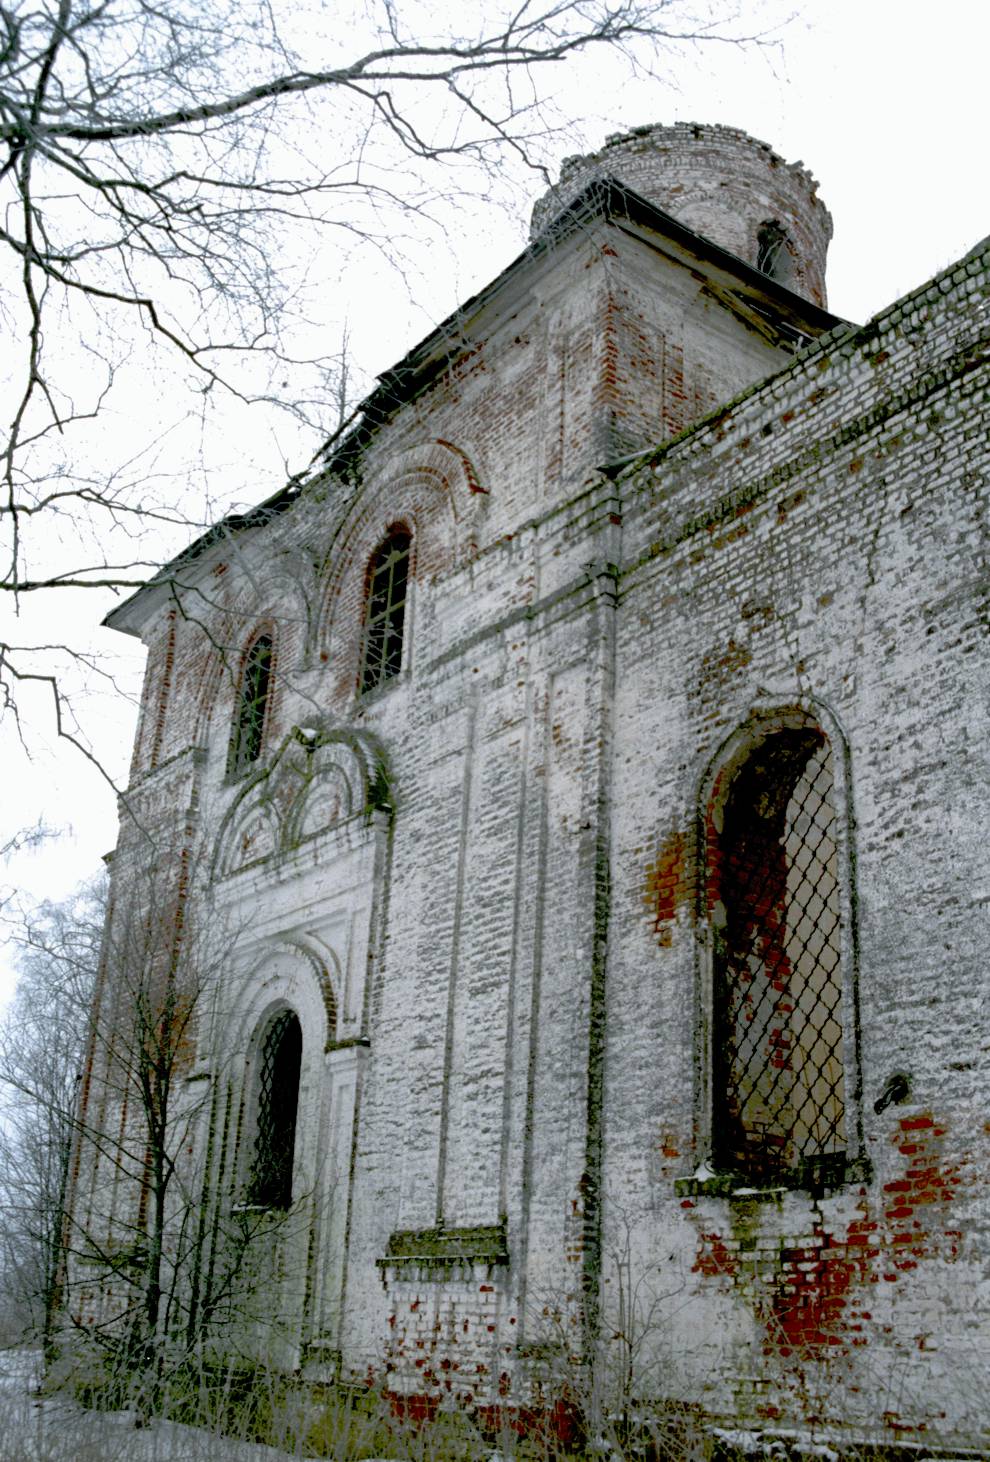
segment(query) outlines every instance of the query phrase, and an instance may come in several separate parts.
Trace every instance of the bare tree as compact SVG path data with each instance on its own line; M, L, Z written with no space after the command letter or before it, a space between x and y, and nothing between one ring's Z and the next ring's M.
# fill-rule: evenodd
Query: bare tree
M4 397L11 405L2 458L3 588L21 610L26 598L82 586L120 592L138 584L213 514L204 482L179 499L156 430L136 446L117 442L132 372L177 362L188 414L204 417L221 394L285 408L308 432L309 451L341 414L341 342L315 351L300 329L313 299L305 271L322 244L371 245L395 261L405 232L426 226L434 204L505 159L539 168L548 126L547 94L560 66L590 48L617 49L648 70L680 43L728 38L723 0L700 19L690 0L548 0L464 9L380 0L347 8L253 0L43 0L0 4L0 167L4 334L17 343ZM58 679L65 638L54 643L0 643L0 703L15 714L31 681L48 695L59 735L78 736Z
M96 1339L146 1369L162 1326L174 1330L178 1321L162 1309L179 1303L174 1271L186 1258L200 1190L176 1192L188 1177L179 1160L196 1114L196 1102L182 1101L182 1078L188 1070L194 1021L206 972L201 946L191 964L177 959L183 910L158 887L108 923L107 881L101 877L64 902L43 904L11 925L20 980L0 1033L0 1178L5 1222L0 1232L0 1256L8 1305L7 1333L40 1337L49 1353L66 1299L66 1278L117 1293L93 1313L89 1328ZM80 1171L90 1179L86 1204L69 1186L80 1187ZM101 1198L112 1193L113 1221Z
M0 1235L0 1255L7 1306L7 1333L37 1335L47 1344L52 1334L57 1306L63 1214L83 1052L99 958L106 904L106 881L100 877L63 902L44 904L13 926L20 981L0 1031L0 1181L5 1219Z
M186 1176L180 1161L196 1116L197 1101L182 1101L183 1078L189 1070L205 973L198 960L184 958L185 900L172 862L165 856L129 886L124 907L115 901L108 912L99 973L94 989L76 1110L72 1174L63 1217L61 1289L62 1322L69 1320L129 1374L152 1366L173 1288L168 1271L181 1257L191 1207L200 1194L180 1191Z
M237 1144L240 1116L218 1110L219 1092L244 1086L239 1064L229 1084L224 1066L197 1064L197 1053L216 1016L223 975L235 934L213 910L193 921L181 857L160 856L143 873L121 880L127 891L110 902L76 1104L71 1114L72 1155L59 1199L60 1225L54 1246L49 1323L54 1380L73 1383L81 1373L111 1401L125 1402L146 1416L192 1391L207 1399L219 1385L209 1355L226 1373L255 1362L252 1344L274 1356L282 1332L291 1333L295 1317L281 1314L269 1281L273 1252L287 1263L308 1223L309 1193L256 1197L257 1175L252 1162L217 1164L215 1148ZM280 1137L291 1145L293 1129Z

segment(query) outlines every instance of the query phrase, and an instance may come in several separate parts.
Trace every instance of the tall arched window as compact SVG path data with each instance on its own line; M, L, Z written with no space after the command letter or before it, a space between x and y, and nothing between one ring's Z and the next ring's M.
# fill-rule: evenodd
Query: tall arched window
M843 1043L842 948L842 890L832 751L826 735L813 723L773 730L738 764L709 822L709 902L714 934L712 1147L716 1166L759 1182L798 1181L842 1172L847 1143Z
M298 1018L292 1010L282 1009L271 1021L260 1044L256 1079L254 1144L246 1196L249 1203L263 1207L283 1210L291 1207L295 1137L302 1049L302 1033Z
M271 678L273 643L270 635L262 634L255 639L244 662L239 699L232 728L228 757L228 773L240 773L256 761L261 753Z
M360 685L362 693L372 690L399 674L401 667L406 598L411 542L411 535L404 527L394 526L376 550L369 563L365 608L362 667Z

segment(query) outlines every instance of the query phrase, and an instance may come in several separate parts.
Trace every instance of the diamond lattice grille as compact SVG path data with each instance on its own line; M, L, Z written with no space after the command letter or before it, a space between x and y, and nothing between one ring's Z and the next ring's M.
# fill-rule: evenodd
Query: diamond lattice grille
M780 732L763 743L736 774L726 802L716 854L718 893L715 1034L715 1147L720 1163L763 1181L806 1169L818 1159L840 1159L845 1147L841 990L841 917L831 751L822 733L811 729Z
M249 1201L264 1207L287 1209L292 1202L292 1174L301 1056L301 1031L298 1019L292 1011L283 1011L271 1022L262 1044L258 1079L257 1122Z

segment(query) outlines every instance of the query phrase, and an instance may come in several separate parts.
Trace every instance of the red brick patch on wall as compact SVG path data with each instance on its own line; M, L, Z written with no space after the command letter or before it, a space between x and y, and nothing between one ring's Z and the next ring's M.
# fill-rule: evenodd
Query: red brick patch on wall
M947 1128L929 1113L902 1117L891 1140L905 1162L901 1174L884 1184L879 1207L865 1188L860 1190L860 1216L846 1225L844 1232L832 1232L817 1218L801 1238L779 1236L770 1241L764 1233L756 1240L744 1230L759 1227L752 1217L735 1218L729 1236L708 1230L699 1234L693 1271L706 1277L728 1279L766 1327L765 1354L811 1357L867 1345L873 1315L869 1305L870 1286L896 1282L928 1260L954 1261L959 1256L961 1232L951 1225L951 1208L958 1186L966 1180L962 1163L946 1166L941 1151Z

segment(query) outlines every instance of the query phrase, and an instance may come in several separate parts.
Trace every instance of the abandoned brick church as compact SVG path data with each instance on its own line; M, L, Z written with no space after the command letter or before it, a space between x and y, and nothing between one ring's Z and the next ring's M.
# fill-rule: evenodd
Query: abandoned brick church
M174 1103L182 1194L171 1252L203 1314L219 1321L220 1252L238 1224L257 1240L232 1290L262 1295L246 1329L278 1317L268 1351L309 1377L371 1378L418 1406L531 1407L588 1356L627 1355L633 1394L763 1426L824 1422L851 1436L987 1438L990 1271L987 944L987 518L990 469L990 241L861 328L827 312L824 261L832 223L808 172L735 129L680 124L641 128L565 165L560 184L537 204L530 247L386 374L310 476L204 536L108 618L149 648L143 706L117 853L109 944L140 923L151 968L194 972ZM106 1255L147 1211L146 1194L94 1149L79 1156L72 1221ZM90 1129L133 1120L96 1046L82 1093ZM80 1263L70 1298L82 1318L119 1302L120 1276ZM111 958L99 999L117 1022L130 986Z

